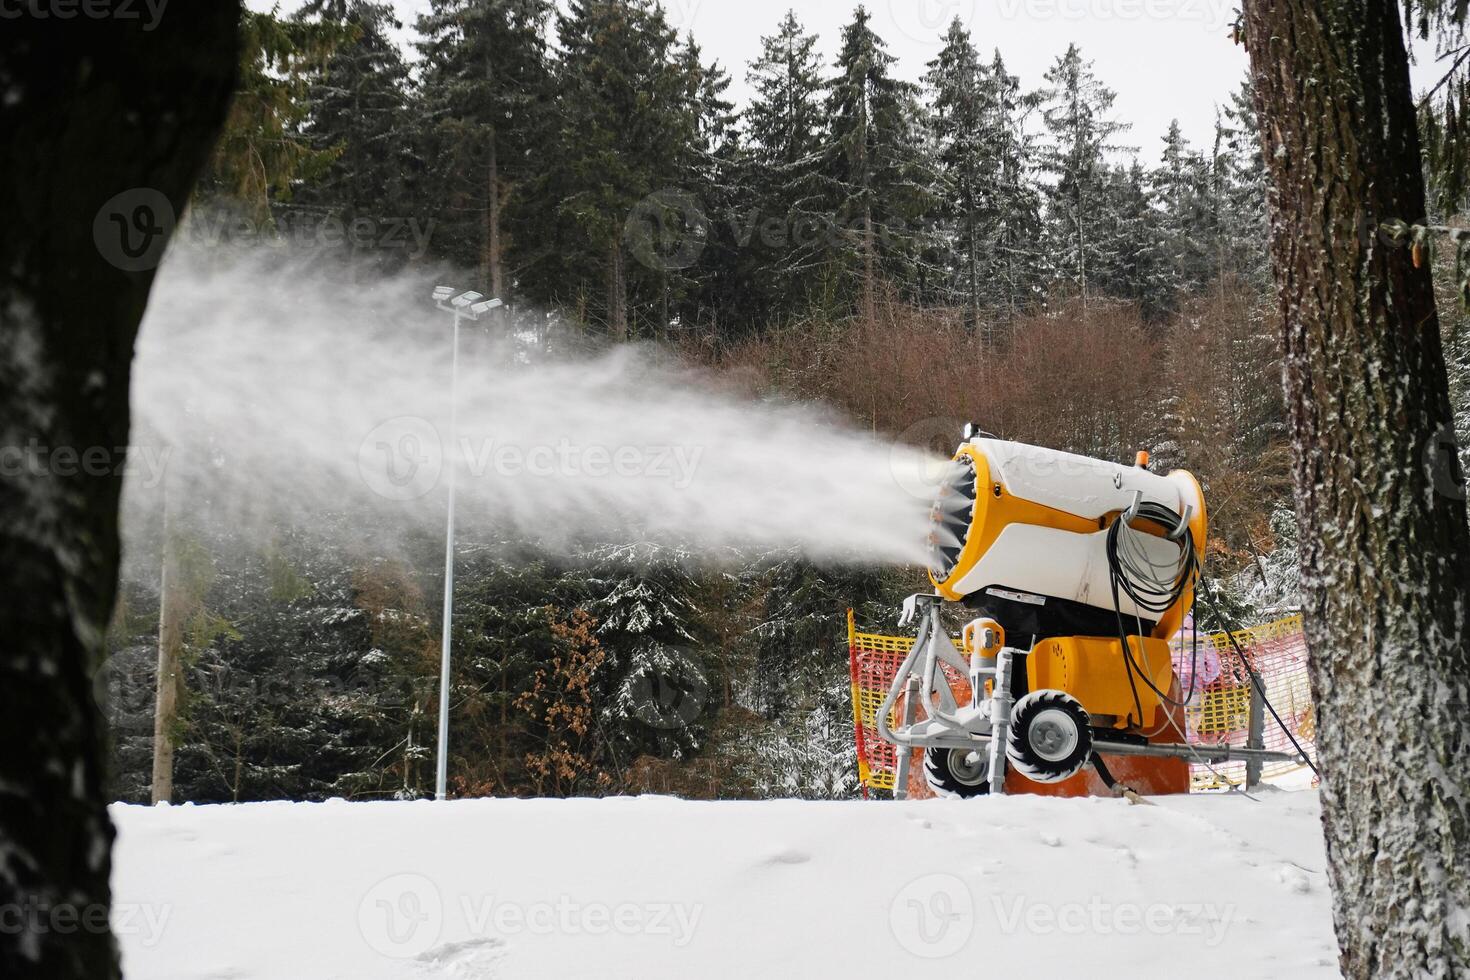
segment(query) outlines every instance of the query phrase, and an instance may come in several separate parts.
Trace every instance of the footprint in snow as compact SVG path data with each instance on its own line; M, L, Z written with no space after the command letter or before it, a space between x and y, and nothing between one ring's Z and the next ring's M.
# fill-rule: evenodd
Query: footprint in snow
M1039 835L1042 843L1049 847L1060 847L1062 842L1059 836L1048 832L1043 832Z
M767 858L764 863L768 865L796 865L806 863L811 860L811 854L795 849L785 849L774 854Z
M1303 894L1311 892L1311 883L1307 874L1301 869L1292 865L1281 865L1278 869L1276 874L1277 880L1287 887L1292 892Z
M483 938L457 942L439 944L416 957L419 968L418 975L425 978L473 978L477 980L489 980L494 974L486 972L505 955L505 942L496 938Z

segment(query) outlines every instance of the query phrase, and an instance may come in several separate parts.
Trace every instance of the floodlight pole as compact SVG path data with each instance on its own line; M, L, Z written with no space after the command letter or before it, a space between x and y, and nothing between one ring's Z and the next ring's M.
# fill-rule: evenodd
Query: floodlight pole
M454 552L457 452L457 387L459 338L462 315L457 307L453 312L452 362L451 377L451 415L449 431L450 451L446 455L448 467L447 521L445 555L445 579L442 620L441 673L440 681L435 799L444 800L447 794L447 766L451 671L451 638L453 607L455 556Z
M483 299L479 293L463 293L448 305L444 302L456 291L445 286L435 289L434 298L439 309L452 313L453 319L451 385L451 413L449 431L449 451L445 455L448 466L447 518L445 556L445 581L441 632L442 636L435 796L437 800L446 800L451 676L451 648L455 559L455 509L458 441L457 428L457 404L458 353L461 319L477 320L481 314L502 305L499 299L477 302Z

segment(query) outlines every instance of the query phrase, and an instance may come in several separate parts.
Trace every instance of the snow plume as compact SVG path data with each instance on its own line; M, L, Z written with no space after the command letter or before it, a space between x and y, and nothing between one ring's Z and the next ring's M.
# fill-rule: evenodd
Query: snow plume
M545 317L527 327L526 315L493 314L461 326L457 421L451 426L451 317L429 301L434 280L415 274L352 284L323 276L281 255L215 251L174 253L160 273L140 335L134 374L134 465L129 472L129 506L154 512L164 485L173 510L208 511L210 521L244 527L255 521L313 523L326 514L389 547L396 533L440 528L453 463L459 528L467 543L478 535L527 541L554 553L578 542L653 541L708 556L796 549L822 562L922 563L932 480L943 461L865 434L813 406L748 398L647 348L625 346L603 352L553 353L570 345L544 342Z

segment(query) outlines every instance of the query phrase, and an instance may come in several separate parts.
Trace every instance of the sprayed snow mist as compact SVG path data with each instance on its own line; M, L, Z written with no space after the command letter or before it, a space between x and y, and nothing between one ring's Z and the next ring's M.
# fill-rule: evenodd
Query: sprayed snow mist
M731 550L747 553L797 549L819 562L923 563L927 513L942 463L925 452L875 439L808 405L740 397L712 377L674 364L653 350L627 347L595 354L552 354L527 331L524 318L462 323L457 410L451 422L451 318L429 302L430 280L407 276L351 286L325 280L275 255L231 258L185 253L173 255L161 272L142 330L134 373L135 457L128 479L129 507L151 506L165 485L173 508L208 507L214 521L311 521L318 513L347 513L373 534L431 527L442 521L452 465L459 523L465 536L494 529L553 551L578 539L655 541L711 558Z

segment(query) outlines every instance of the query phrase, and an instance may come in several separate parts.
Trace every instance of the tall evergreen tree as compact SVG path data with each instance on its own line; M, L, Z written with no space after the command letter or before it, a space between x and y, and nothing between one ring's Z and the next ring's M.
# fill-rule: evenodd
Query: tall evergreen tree
M994 201L985 256L989 259L985 277L991 282L996 307L1012 317L1039 300L1044 290L1046 274L1043 258L1041 193L1035 179L1037 152L1036 137L1027 130L1027 119L1039 103L1038 96L1022 93L1018 76L1009 74L998 49L983 80L989 95L983 100L992 116L985 130L993 141L993 185Z
M817 168L825 137L820 59L815 50L817 36L806 33L793 11L789 11L774 35L763 37L761 55L750 63L747 79L753 93L744 117L749 167L748 172L749 202L743 213L748 226L742 231L759 272L749 285L763 298L761 314L778 319L804 313L820 296L821 235L827 230L821 215L824 198Z
M1211 245L1216 239L1213 226L1214 213L1210 201L1210 174L1206 161L1191 149L1175 119L1163 139L1164 147L1159 164L1149 176L1151 190L1158 212L1160 259L1160 301L1165 308L1172 308L1179 292L1197 290L1213 277L1216 261Z
M389 4L367 0L312 0L298 13L338 27L349 38L334 49L320 78L314 80L307 97L309 112L302 131L318 150L335 154L327 170L295 196L297 203L338 219L342 226L350 230L359 219L369 220L378 234L390 231L385 219L406 217L408 206L405 182L418 167L412 153L414 135L408 108L408 67L399 46L389 33L402 28ZM351 233L347 245L355 251L360 241Z
M1097 293L1139 303L1146 317L1155 319L1172 306L1178 290L1177 276L1168 258L1160 228L1162 217L1155 207L1143 167L1136 159L1128 166L1114 166L1107 169L1088 223L1088 232L1102 260L1094 266L1092 285Z
M290 200L296 185L319 177L333 161L337 149L313 146L301 133L308 106L305 96L336 46L346 38L342 29L336 25L282 20L273 12L256 12L242 11L240 33L242 38L240 76L225 127L216 144L210 164L200 179L200 193L242 210L257 220L269 222L271 204Z
M1112 139L1129 127L1109 116L1116 94L1095 77L1091 62L1086 62L1074 43L1043 76L1050 87L1045 94L1044 120L1052 140L1045 153L1045 167L1054 176L1047 195L1047 232L1054 277L1078 286L1085 304L1089 294L1089 279L1113 260L1095 236L1089 236L1089 225L1104 198L1103 187L1107 177L1106 153L1119 149Z
M1268 259L1267 177L1252 81L1248 77L1232 95L1217 125L1216 190L1220 244L1219 268L1222 275L1232 275L1262 290L1267 286L1270 274Z
M860 5L845 30L827 100L830 129L823 169L839 235L833 260L839 295L856 298L865 317L873 314L880 279L922 291L927 270L920 266L924 226L933 204L932 173L927 161L916 85L894 78L890 69L895 60L870 25L871 15Z
M426 69L421 83L426 125L425 153L434 163L429 191L434 194L444 251L456 261L480 267L484 289L503 298L516 285L506 268L508 226L519 185L545 165L546 108L550 95L545 29L552 10L550 0L431 0L429 11L418 18L419 47Z
M690 196L689 147L698 141L698 112L676 36L660 7L650 0L573 0L556 18L562 55L556 69L556 125L551 154L533 190L534 208L541 223L541 248L527 282L535 299L572 309L579 319L600 324L613 339L627 339L649 322L666 321L667 277L680 264L636 239L631 255L626 241L639 226L652 225L659 235L673 226L677 237L697 233L702 205Z
M991 130L998 118L987 100L993 95L984 77L979 55L962 20L957 17L952 23L939 56L930 63L926 81L932 92L932 125L937 147L937 160L943 177L941 214L946 226L945 293L964 302L967 325L973 330L981 321L986 279L981 275L986 247L984 227L996 212L997 134Z

